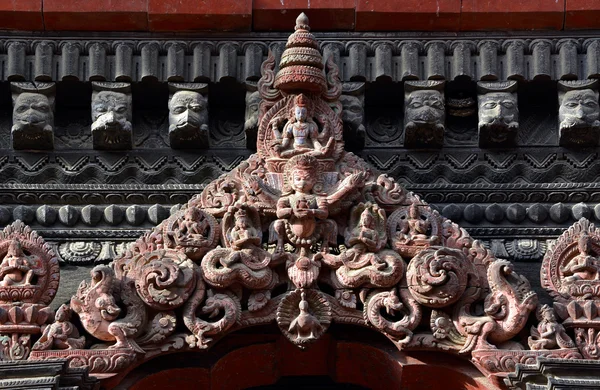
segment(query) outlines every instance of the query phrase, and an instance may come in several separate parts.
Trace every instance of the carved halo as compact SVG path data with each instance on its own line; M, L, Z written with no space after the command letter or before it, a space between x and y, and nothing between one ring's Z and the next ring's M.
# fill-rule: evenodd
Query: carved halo
M0 302L10 303L16 301L28 303L38 303L47 305L51 303L58 289L60 277L58 259L54 252L46 242L36 232L19 220L17 220L0 232L0 257L3 262L9 251L10 246L16 241L20 246L21 254L26 258L35 277L31 284L21 285L4 286L0 287Z
M554 246L547 251L542 264L541 271L541 278L542 286L554 297L560 301L564 301L572 299L582 299L585 297L592 297L595 299L600 299L600 280L577 280L571 281L565 280L565 275L561 269L580 254L578 243L583 234L589 237L590 254L596 256L600 255L600 229L595 227L589 220L583 218L575 223L558 238Z

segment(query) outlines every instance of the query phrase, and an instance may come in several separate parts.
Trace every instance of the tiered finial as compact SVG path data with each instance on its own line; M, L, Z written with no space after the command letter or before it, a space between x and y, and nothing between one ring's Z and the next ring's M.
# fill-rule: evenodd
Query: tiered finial
M324 71L323 59L319 49L319 45L315 38L310 32L309 19L303 12L296 20L295 32L290 35L280 62L280 70L277 74L274 85L274 87L287 92L297 91L298 92L310 92L319 93L326 90L327 86Z

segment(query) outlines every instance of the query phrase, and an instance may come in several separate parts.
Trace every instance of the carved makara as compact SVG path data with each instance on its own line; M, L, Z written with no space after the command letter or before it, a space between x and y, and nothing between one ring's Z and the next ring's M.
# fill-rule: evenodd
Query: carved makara
M479 124L478 122L479 142L480 147L499 147L514 146L516 142L519 125L519 114L516 91L517 85L517 81L508 81L506 82L478 82L478 106Z
M93 93L92 94L92 123L91 128L94 148L99 149L116 150L131 149L132 145L132 101L131 88L130 83L92 82Z
M168 106L169 110L169 126L168 130L169 134L170 146L175 149L185 149L208 148L209 137L208 116L208 100L207 96L208 88L208 84L196 83L169 83L170 94Z
M585 80L583 81L559 81L558 85L559 89L559 144L562 146L597 146L600 138L600 107L598 101L598 80Z
M45 150L54 149L54 104L56 87L54 83L40 83L12 82L11 85L13 104L13 122L11 130L12 143L13 149L22 149Z
M378 174L361 158L344 150L342 85L337 68L331 57L324 66L318 43L310 33L306 16L302 14L282 56L278 73L272 53L264 63L258 87L257 152L230 172L207 185L203 192L133 244L109 265L96 266L90 282L83 282L69 306L85 330L85 348L98 340L105 343L82 349L81 337L73 331L66 306L47 331L32 358L69 357L72 363L98 361L104 364L94 372L114 372L136 359L140 361L176 349L206 349L228 333L249 326L276 322L284 335L301 348L322 337L332 322L366 326L385 334L401 349L433 349L471 354L478 350L490 351L512 338L523 328L537 301L526 279L516 274L508 261L495 258L490 251L388 176ZM432 81L407 85L407 143L429 146L442 144L444 125L443 83ZM173 108L180 96L189 110L198 96L178 91L171 98ZM254 125L252 113L247 116L247 130ZM113 356L120 356L121 366L114 365ZM360 131L358 116L350 121ZM17 275L8 282L27 280Z

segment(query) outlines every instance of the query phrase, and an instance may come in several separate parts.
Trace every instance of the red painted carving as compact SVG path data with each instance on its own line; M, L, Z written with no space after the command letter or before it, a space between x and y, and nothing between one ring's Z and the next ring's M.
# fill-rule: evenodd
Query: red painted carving
M495 258L488 249L387 176L378 174L356 155L344 151L340 103L341 83L333 60L324 65L317 42L310 33L306 16L301 14L276 72L272 54L264 63L258 89L261 99L258 124L257 153L229 173L214 181L179 211L133 244L109 266L97 266L92 272L92 281L83 283L69 305L85 329L86 346L99 340L103 343L79 350L78 336L72 332L66 311L51 327L32 358L69 357L72 365L89 364L95 373L115 373L131 363L173 350L206 349L228 333L250 326L276 322L284 335L294 344L303 348L323 336L332 322L370 327L382 333L402 349L439 350L476 356L479 350L489 354L521 332L538 301L527 280L516 274L508 261ZM549 329L559 329L547 321L538 325L540 345L550 340Z
M7 359L17 360L26 359L31 349L31 335L35 335L40 333L45 323L53 318L53 312L48 306L55 296L60 280L58 260L54 253L39 235L20 221L16 221L0 232L0 355Z
M583 217L561 235L554 246L549 249L544 258L541 271L542 286L548 290L555 300L554 307L558 315L563 321L561 326L575 331L575 343L584 357L590 359L600 359L600 339L597 334L600 326L600 316L598 310L600 303L600 259L600 230ZM559 332L551 342L559 343L563 332Z

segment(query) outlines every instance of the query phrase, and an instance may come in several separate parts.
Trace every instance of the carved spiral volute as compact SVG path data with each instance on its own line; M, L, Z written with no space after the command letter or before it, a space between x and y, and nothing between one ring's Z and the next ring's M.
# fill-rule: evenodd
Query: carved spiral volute
M436 308L444 307L455 303L461 296L466 289L470 267L468 260L461 251L449 248L433 247L418 253L408 265L407 276L408 287L412 295L419 303L429 307Z
M195 264L181 252L170 250L159 250L139 255L131 259L131 277L135 279L136 290L141 298L150 306L155 309L162 310L174 309L180 306L188 299L196 284L196 275L194 271Z

